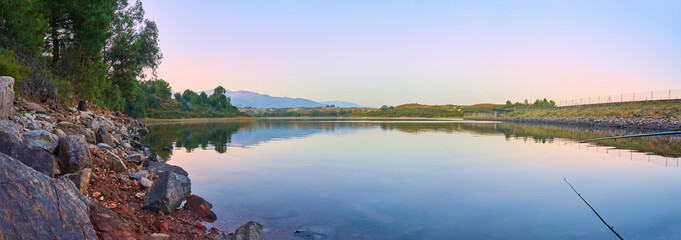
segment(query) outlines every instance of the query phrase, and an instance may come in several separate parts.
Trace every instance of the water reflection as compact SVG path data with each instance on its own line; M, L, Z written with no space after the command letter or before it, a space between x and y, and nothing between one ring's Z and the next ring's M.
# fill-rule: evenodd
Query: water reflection
M523 124L492 122L481 122L444 119L359 119L279 119L271 120L246 120L219 122L171 123L150 124L152 131L143 140L144 144L152 146L152 150L159 152L160 156L167 160L171 159L173 152L161 152L162 148L168 146L180 147L190 152L198 148L203 149L212 149L219 153L225 153L229 147L247 147L277 139L299 138L319 133L347 133L362 129L379 128L385 131L397 131L417 134L425 132L442 132L446 133L463 132L469 132L481 135L491 135L502 134L508 139L521 139L538 143L552 143L558 139L566 139L572 142L581 140L611 136L646 133L645 131L624 129L600 129L579 127ZM651 137L611 140L605 140L587 144L644 153L675 158L681 157L681 136L659 136Z

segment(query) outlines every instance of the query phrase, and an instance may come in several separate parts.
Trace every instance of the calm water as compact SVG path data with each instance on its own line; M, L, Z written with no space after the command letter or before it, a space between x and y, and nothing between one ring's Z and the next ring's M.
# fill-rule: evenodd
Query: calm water
M176 146L163 157L187 170L192 181L192 191L213 203L219 220L211 225L230 232L250 219L262 223L265 228L265 239L314 239L303 234L294 234L295 229L311 230L317 233L317 239L615 239L613 235L567 185L563 179L567 178L589 203L626 239L681 239L681 169L679 165L680 148L673 137L604 142L600 145L580 144L574 140L618 134L614 132L540 126L515 125L503 123L413 119L409 120L371 119L340 120L318 119L266 120L234 122L154 125L150 134L143 140L157 149L166 146Z

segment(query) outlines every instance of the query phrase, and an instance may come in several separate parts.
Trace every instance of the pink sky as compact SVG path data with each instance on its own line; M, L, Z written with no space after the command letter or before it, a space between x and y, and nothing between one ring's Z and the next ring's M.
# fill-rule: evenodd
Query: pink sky
M164 60L158 71L160 77L169 82L175 91L212 89L219 84L230 90L247 90L277 96L300 97L319 101L342 100L375 106L417 102L427 104L469 104L483 102L521 101L526 98L564 99L624 92L681 88L681 4L670 1L635 3L623 1L549 1L516 1L478 1L471 3L444 1L206 1L200 2L148 0L144 2L147 17L158 23Z

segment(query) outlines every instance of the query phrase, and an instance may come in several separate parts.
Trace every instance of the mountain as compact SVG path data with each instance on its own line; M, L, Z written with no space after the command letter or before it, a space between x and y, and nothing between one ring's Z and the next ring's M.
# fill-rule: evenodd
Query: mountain
M343 108L358 107L358 108L365 107L354 103L343 101L337 100L333 100L335 101L328 101L318 102L325 105L334 105L334 106Z
M322 107L328 105L333 105L341 107L359 107L359 104L341 101L334 101L318 102L302 98L278 97L274 97L266 94L262 94L254 92L241 90L239 91L233 91L227 90L225 94L226 96L231 98L231 102L234 106L239 107L269 108L285 108L308 107ZM208 95L212 95L214 90L203 91Z

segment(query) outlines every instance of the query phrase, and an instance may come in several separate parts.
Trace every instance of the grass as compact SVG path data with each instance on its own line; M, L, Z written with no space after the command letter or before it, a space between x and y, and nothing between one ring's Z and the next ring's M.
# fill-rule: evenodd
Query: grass
M506 114L507 117L597 117L601 116L644 117L681 117L681 101L672 100L670 101L658 101L640 102L618 103L599 105L593 105L575 106L555 108L531 109L514 111Z

